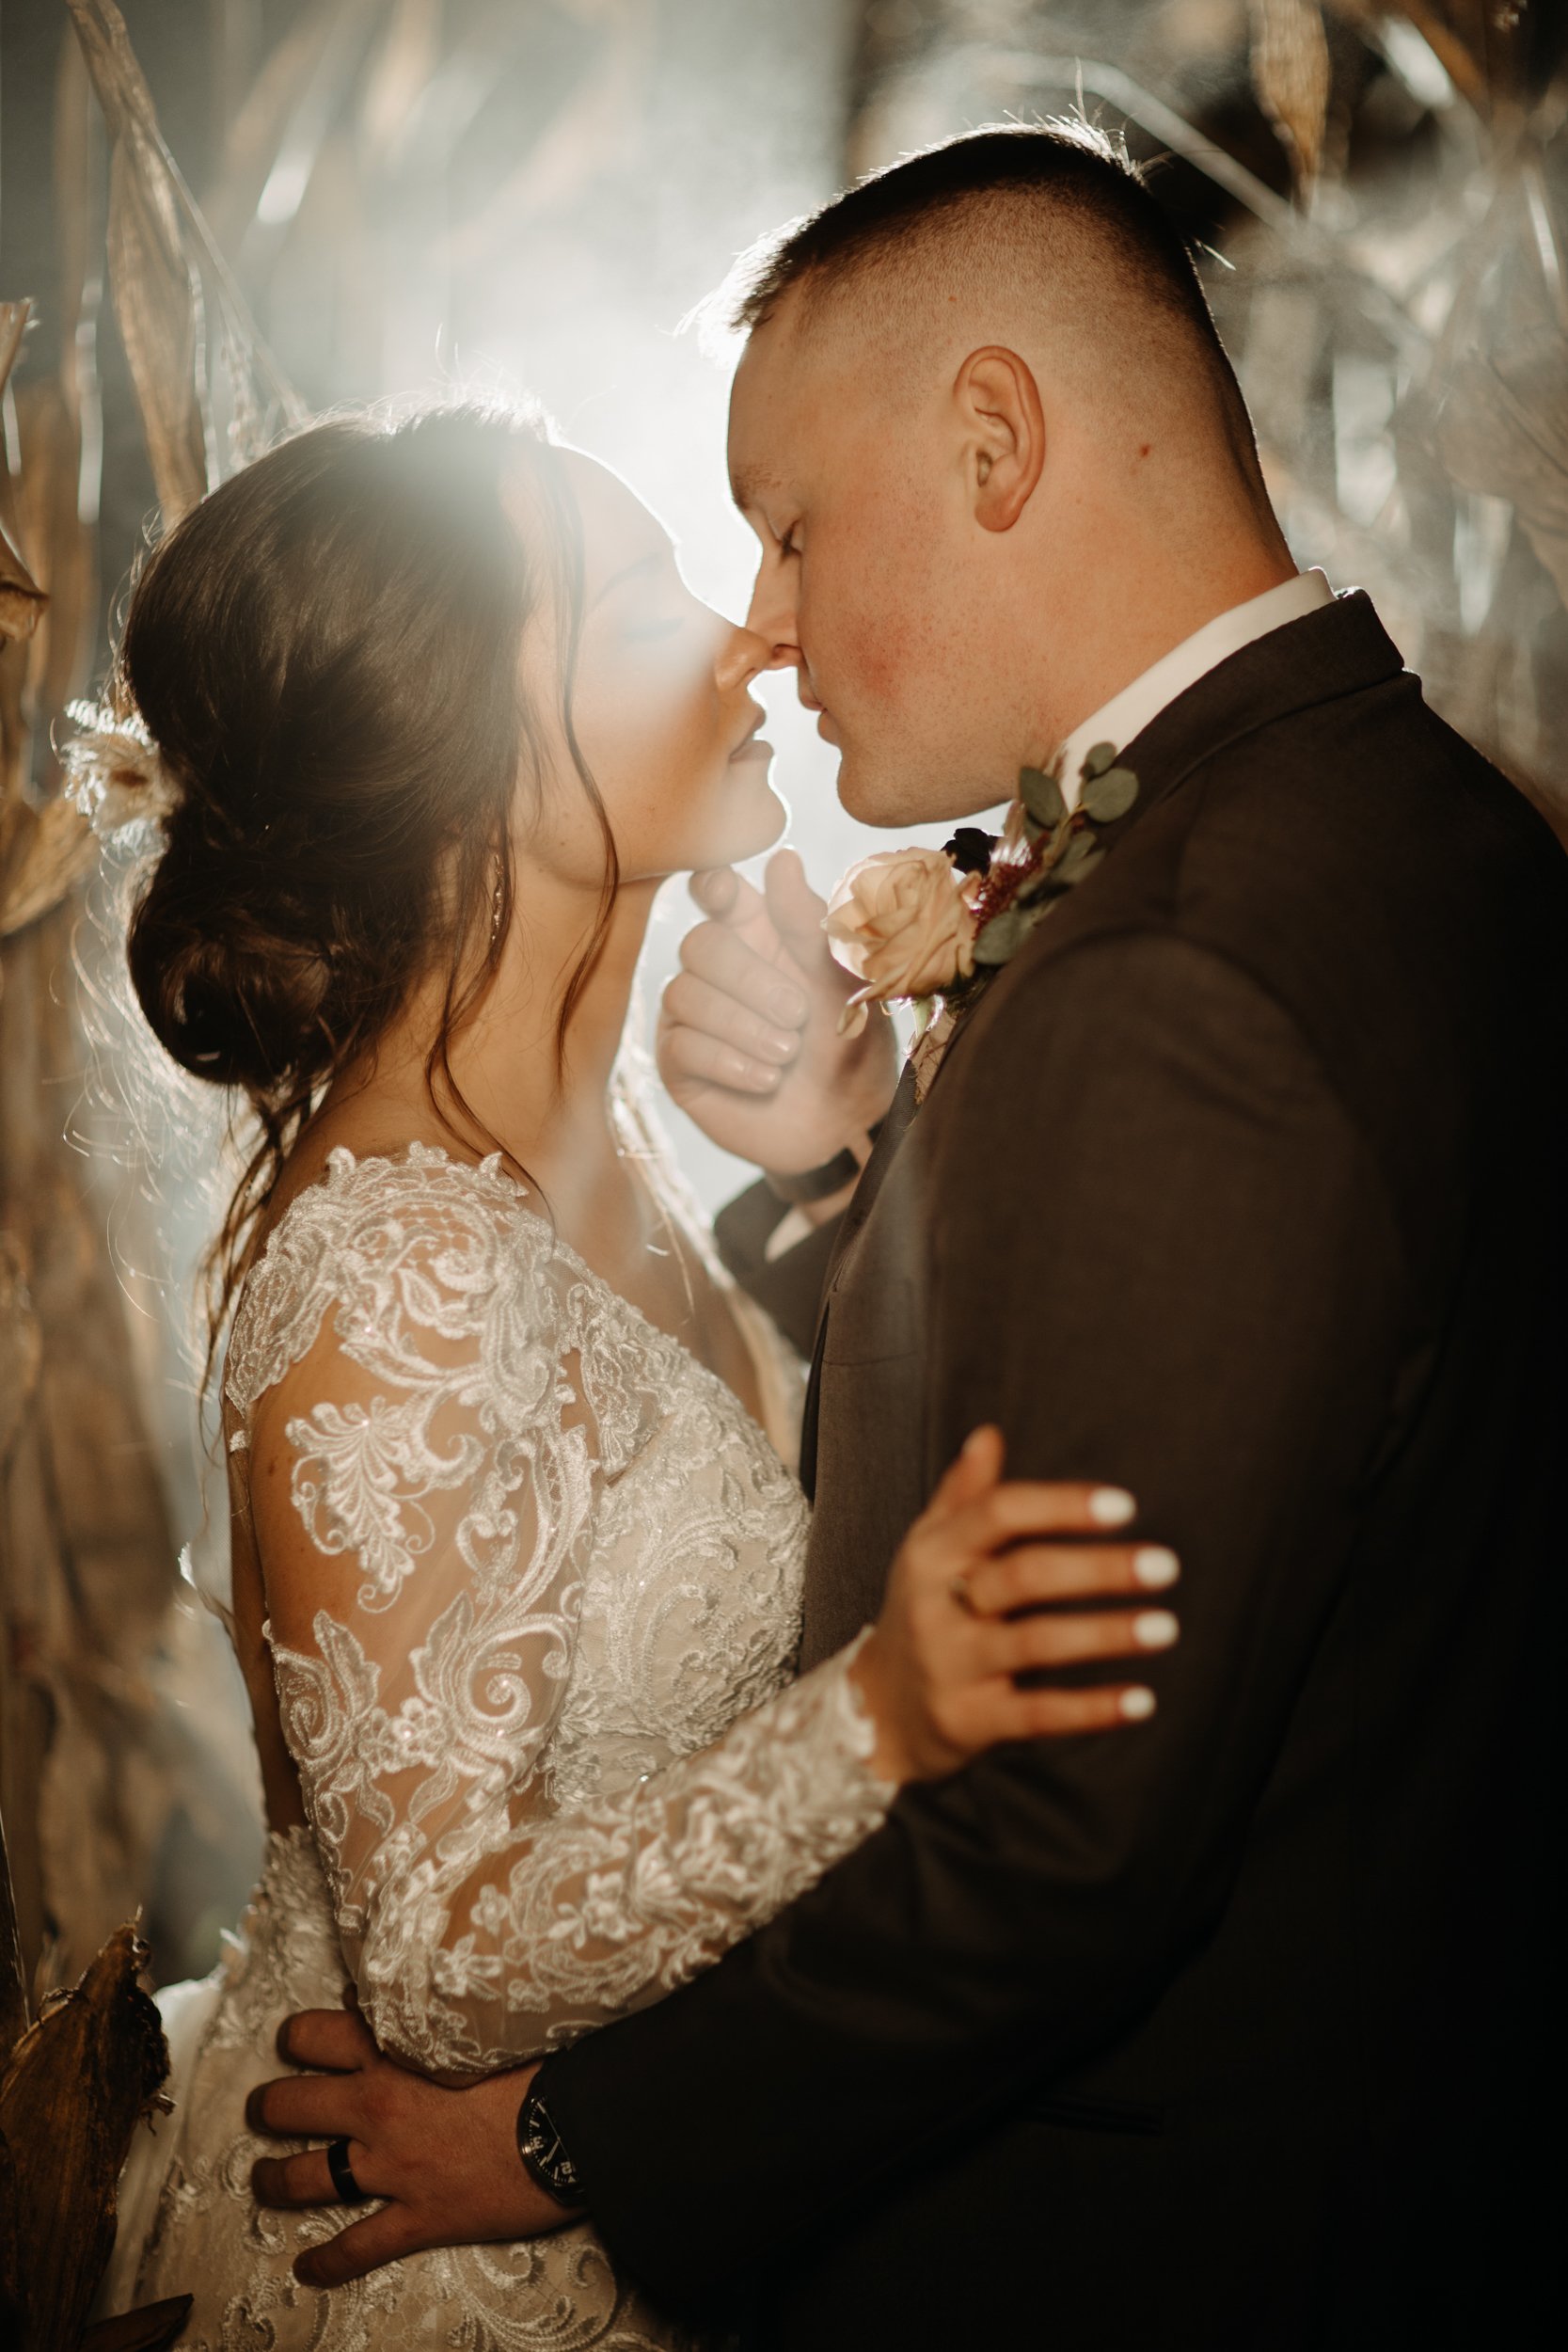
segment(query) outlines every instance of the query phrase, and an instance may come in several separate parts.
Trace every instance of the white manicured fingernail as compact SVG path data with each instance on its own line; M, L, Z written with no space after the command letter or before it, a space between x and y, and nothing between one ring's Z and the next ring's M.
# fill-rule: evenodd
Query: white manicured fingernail
M1119 1711L1124 1718L1131 1721L1143 1721L1151 1716L1156 1709L1155 1692L1144 1686L1129 1688L1119 1695Z
M1098 1526L1110 1527L1124 1525L1135 1516L1136 1505L1132 1496L1124 1490L1113 1487L1101 1487L1091 1493L1088 1502L1088 1515Z
M1169 1611L1150 1610L1139 1613L1132 1622L1133 1638L1139 1645L1153 1648L1168 1646L1177 1640L1179 1629L1178 1619Z
M1180 1573L1180 1563L1175 1552L1164 1547L1149 1546L1139 1549L1133 1555L1132 1565L1135 1581L1146 1588L1156 1589L1167 1587L1177 1581Z

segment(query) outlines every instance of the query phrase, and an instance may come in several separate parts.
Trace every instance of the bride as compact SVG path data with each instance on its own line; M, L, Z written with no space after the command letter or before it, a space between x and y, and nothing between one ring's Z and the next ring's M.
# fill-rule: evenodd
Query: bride
M422 2253L328 2296L294 2268L345 2217L268 2213L252 2200L245 2096L277 2067L273 2037L286 2013L355 1996L378 2040L413 2068L458 2084L519 2063L664 1994L768 1919L879 1824L902 1783L946 1773L994 1740L1115 1724L1122 1692L1019 1689L1018 1668L1133 1648L1130 1614L1012 1617L1020 1600L1068 1589L1043 1544L996 1556L1018 1534L1063 1524L1060 1494L998 1485L998 1440L972 1439L901 1549L882 1616L835 1659L791 1679L807 1507L788 1467L800 1369L675 1200L614 1076L640 946L662 878L753 854L781 829L751 683L772 649L690 596L663 530L612 474L508 414L466 409L311 428L223 485L167 536L135 588L104 723L74 748L80 790L162 826L128 939L135 994L166 1052L253 1113L255 1151L219 1242L235 1638L254 1715L269 1830L267 1863L240 1936L212 1979L165 1993L177 2107L127 2168L108 2309L189 2291L188 2345L672 2346L689 2340L613 2271L586 2223L531 2243Z

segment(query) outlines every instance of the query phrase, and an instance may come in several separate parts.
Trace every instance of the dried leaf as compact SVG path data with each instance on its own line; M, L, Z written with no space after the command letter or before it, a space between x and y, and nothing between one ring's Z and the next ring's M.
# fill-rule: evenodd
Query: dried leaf
M0 2065L4 2065L28 2027L29 2019L13 1892L3 1830L0 1826ZM15 2277L19 2259L16 2249L5 2243L5 2219L15 2219L15 2187L0 2177L0 2278ZM6 1312L5 1302L0 1297L0 1316ZM0 1389L0 1410L5 1392Z
M290 137L291 129L303 107L326 114L317 96L324 60L341 39L341 25L348 5L359 8L359 0L318 0L315 6L300 9L251 81L230 128L217 181L203 192L214 235L231 251L239 253L255 219L258 203Z
M113 136L108 237L111 285L166 523L176 521L209 487L209 401L197 369L197 354L207 342L221 356L230 379L232 428L244 456L256 454L273 421L303 422L304 406L277 367L214 238L163 140L151 99L119 10L110 0L68 0L92 81ZM204 282L214 290L217 316L210 337L203 332Z
M24 2313L10 2289L9 2282L20 2278L20 2256L15 2165L4 2135L0 2133L0 2340L10 2346L24 2342Z
M108 236L109 270L114 304L141 413L153 478L166 523L172 524L204 495L207 480L204 427L194 378L199 295L182 250L170 251L165 238L166 223L138 164L123 143L118 143L111 163Z
M1513 505L1539 558L1568 603L1568 340L1549 330L1525 344L1493 357L1473 356L1458 368L1436 427L1438 452L1453 480L1469 491L1508 500Z
M1322 156L1331 82L1331 62L1319 0L1249 0L1252 32L1252 76L1259 103L1290 152L1299 189L1307 191L1315 183Z
M17 523L14 494L4 460L0 455L0 640L24 641L32 637L48 597L35 582L17 545ZM0 394L4 393L22 343L32 307L28 301L0 304Z
M557 216L580 200L597 175L626 168L635 159L651 87L651 69L658 37L657 13L651 0L563 0L563 5L596 40L596 47L578 82L542 135L524 151L514 173L492 191L477 213L452 230L449 258L456 269L477 270L530 225L548 215Z
M182 230L180 195L158 129L155 110L119 10L110 0L67 0L114 144L110 171L108 247L111 291L147 438L149 454L165 520L170 524L198 501L207 488L206 435L195 372L200 316L200 290L188 261Z
M0 302L0 391L4 390L20 350L31 310L31 300Z
M195 2299L188 2294L146 2306L126 2314L99 2322L88 2329L81 2341L80 2352L161 2352L174 2344L182 2331Z
M46 594L36 584L6 531L0 523L0 638L22 642L32 637L47 601Z
M59 779L53 750L55 729L67 703L84 683L83 673L90 657L97 605L93 535L82 526L78 499L81 450L80 423L58 376L28 381L18 389L16 410L23 462L17 500L22 520L21 539L48 591L48 605L29 650L27 672L28 723L37 751L31 781L40 794L52 793Z
M40 811L19 810L22 821L8 858L0 904L0 939L12 935L55 909L91 868L97 857L97 843L89 823L73 803L56 798Z
M26 1256L16 1234L0 1231L0 1469L4 1468L38 1385L41 1358L41 1334L28 1296ZM4 1979L7 1919L14 1935L8 1871L3 1865L3 1847L0 1843L0 1979ZM15 2031L6 2040L6 2018L0 2013L0 2064L16 2038Z
M169 2068L158 2010L135 1980L148 1953L132 1927L124 1925L109 1939L72 1991L59 1997L22 2038L0 2082L0 2126L14 2163L18 2260L23 2275L0 2282L25 2315L23 2352L76 2345L113 2244L118 2178L138 2120L152 2107Z

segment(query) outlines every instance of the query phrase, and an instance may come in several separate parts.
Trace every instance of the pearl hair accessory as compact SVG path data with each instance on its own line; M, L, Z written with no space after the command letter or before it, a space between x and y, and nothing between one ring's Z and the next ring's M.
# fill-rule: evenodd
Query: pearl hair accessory
M120 717L105 707L76 701L68 707L68 716L80 731L59 755L67 776L66 792L103 839L134 823L162 820L173 812L180 797L172 774L138 716Z

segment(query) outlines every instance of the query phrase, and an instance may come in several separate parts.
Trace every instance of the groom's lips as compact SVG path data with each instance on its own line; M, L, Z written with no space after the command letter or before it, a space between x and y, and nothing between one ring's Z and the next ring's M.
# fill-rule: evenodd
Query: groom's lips
M822 739L832 745L838 739L832 730L832 720L825 707L805 685L803 675L798 675L798 699L803 707L816 714L816 730Z

